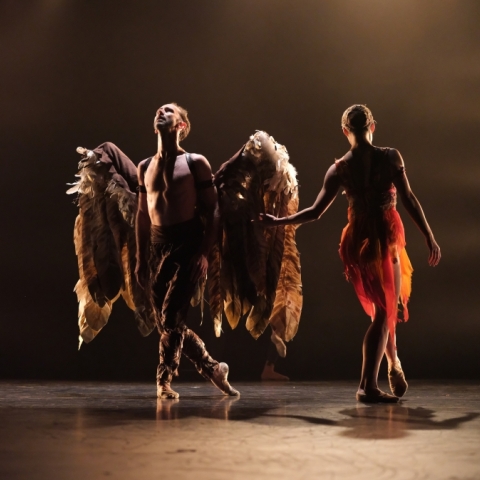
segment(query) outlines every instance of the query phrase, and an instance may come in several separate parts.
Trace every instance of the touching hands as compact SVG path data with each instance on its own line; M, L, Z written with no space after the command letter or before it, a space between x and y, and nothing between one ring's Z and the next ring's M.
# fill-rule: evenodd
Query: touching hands
M273 215L260 213L259 216L258 222L262 224L266 227L271 227L278 226L278 218L274 216Z

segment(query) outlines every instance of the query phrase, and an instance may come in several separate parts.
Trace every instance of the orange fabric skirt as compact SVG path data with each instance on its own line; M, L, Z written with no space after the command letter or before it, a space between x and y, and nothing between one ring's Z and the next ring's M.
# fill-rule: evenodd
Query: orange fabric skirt
M375 314L375 304L386 311L388 325L390 333L394 336L396 324L398 320L398 309L394 275L394 264L399 260L401 281L400 285L399 300L403 306L403 318L405 322L409 319L407 305L411 292L411 280L413 269L405 248L405 236L403 224L397 211L393 207L386 210L379 210L373 214L354 212L351 206L348 211L348 224L343 230L341 238L339 253L344 265L346 277L353 285L359 300L367 315L373 318Z

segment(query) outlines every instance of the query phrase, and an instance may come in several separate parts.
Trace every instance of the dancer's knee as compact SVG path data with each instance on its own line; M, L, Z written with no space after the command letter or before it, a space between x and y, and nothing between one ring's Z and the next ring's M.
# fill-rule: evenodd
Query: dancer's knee
M183 332L186 328L185 324L186 318L186 309L182 307L179 311L177 308L167 308L163 315L163 327L166 332Z
M379 327L383 327L386 328L387 326L387 315L386 310L376 305L375 310L375 314L373 319L373 323Z
M177 323L169 324L165 322L162 329L162 336L171 337L175 337L180 335L182 336L184 335L186 330L186 326L182 323L178 324Z

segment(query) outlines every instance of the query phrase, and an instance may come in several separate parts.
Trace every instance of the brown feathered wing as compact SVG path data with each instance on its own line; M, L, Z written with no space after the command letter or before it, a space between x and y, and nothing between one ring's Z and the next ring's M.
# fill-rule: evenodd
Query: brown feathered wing
M83 342L89 343L107 323L114 303L121 295L129 307L135 311L135 320L142 335L148 335L155 326L154 318L145 300L143 291L139 286L134 276L135 260L135 234L134 227L137 202L136 195L115 181L110 167L97 160L94 154L84 158L79 164L78 181L66 193L71 194L76 193L79 210L74 229L74 241L79 269L79 279L75 287L79 306L79 311L80 347Z
M246 327L256 339L270 324L278 336L285 341L291 340L297 331L302 307L302 296L299 255L295 241L295 226L267 228L257 221L260 213L268 213L277 216L284 216L295 213L298 208L298 187L295 168L290 164L286 149L265 132L257 131L241 150L221 166L214 179L218 190L222 229L218 244L210 260L208 284L210 307L216 334L221 335L222 309L231 327L235 328L242 317L246 316Z

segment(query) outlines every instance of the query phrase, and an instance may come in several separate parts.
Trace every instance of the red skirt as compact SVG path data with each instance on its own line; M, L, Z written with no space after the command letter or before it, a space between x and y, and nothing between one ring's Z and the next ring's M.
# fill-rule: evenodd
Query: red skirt
M403 320L407 321L409 317L407 305L411 292L411 280L413 269L405 249L405 236L403 224L397 211L393 207L386 210L380 210L374 214L354 212L351 206L348 211L348 223L342 233L339 253L344 265L346 278L353 284L358 298L366 313L373 319L375 312L375 304L386 311L389 332L394 336L398 315L397 294L395 286L394 273L394 263L399 261L401 278L399 296L399 300L403 307Z

